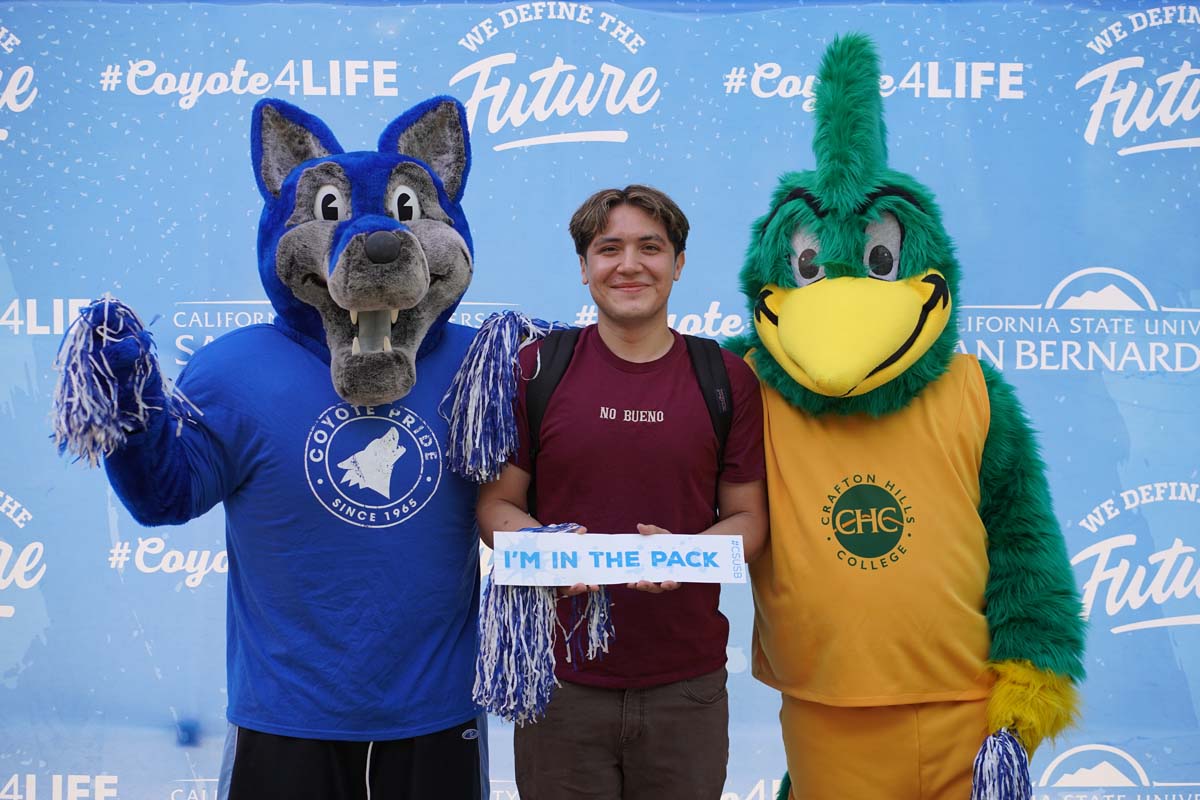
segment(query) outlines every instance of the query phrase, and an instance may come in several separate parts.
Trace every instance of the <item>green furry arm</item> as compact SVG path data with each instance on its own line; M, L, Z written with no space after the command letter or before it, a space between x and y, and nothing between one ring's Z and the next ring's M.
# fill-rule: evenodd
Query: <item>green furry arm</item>
M1044 467L1032 430L1011 386L993 366L981 361L991 406L991 421L982 458L980 514L988 534L989 577L986 589L986 612L992 639L990 659L995 662L1014 660L1030 661L1034 667L1069 678L1072 682L1082 681L1085 629L1080 598L1060 529L1054 516Z

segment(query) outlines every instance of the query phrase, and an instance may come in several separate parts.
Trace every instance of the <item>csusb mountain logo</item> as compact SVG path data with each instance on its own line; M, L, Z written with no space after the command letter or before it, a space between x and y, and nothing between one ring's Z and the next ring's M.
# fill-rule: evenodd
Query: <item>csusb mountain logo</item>
M1040 303L1001 305L962 305L959 318L959 351L987 359L1001 369L1053 371L1139 373L1188 373L1200 369L1200 309L1161 304L1137 276L1114 267L1095 266L1073 271L1058 282Z
M1197 796L1194 787L1200 787L1200 781L1153 781L1140 763L1129 753L1116 747L1102 744L1088 744L1072 748L1057 756L1045 769L1037 781L1033 800L1102 800L1194 800Z
M821 507L820 524L831 532L826 540L836 544L836 558L848 567L865 571L881 570L900 561L908 552L902 540L912 537L911 526L916 522L904 491L891 480L879 483L874 473L856 473L845 477L827 491L826 504Z
M380 408L357 407L341 403L324 410L310 431L305 446L305 468L310 488L325 508L337 518L362 527L381 528L394 526L414 516L436 493L442 472L442 454L436 437L422 418L411 410L396 404Z

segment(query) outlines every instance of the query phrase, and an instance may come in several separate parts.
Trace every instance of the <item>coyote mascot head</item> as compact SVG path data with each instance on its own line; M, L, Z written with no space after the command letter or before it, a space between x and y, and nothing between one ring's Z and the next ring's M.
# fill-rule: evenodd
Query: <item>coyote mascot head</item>
M341 397L354 405L379 406L406 396L416 379L414 362L424 341L433 341L465 291L472 275L472 240L460 203L469 170L466 121L463 106L449 97L435 97L416 106L391 123L381 135L377 151L344 152L324 122L298 108L278 100L263 100L254 109L252 145L255 176L265 203L260 222L258 246L260 278L280 317L278 324L301 343L329 355L334 388Z

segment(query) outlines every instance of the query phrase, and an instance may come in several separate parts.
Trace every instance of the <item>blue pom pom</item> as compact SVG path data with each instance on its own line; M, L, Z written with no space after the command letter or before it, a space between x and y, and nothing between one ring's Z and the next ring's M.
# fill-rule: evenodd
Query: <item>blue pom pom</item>
M484 483L495 479L518 446L514 405L517 394L519 371L518 355L521 347L543 337L551 331L570 326L533 319L517 312L506 311L489 317L478 331L440 406L440 413L449 423L447 463L452 472L475 482Z
M473 700L487 711L519 725L535 720L543 714L557 683L554 674L555 589L551 587L504 586L494 584L489 574L481 599L479 626L480 640L473 691Z
M1007 729L1002 729L986 738L974 762L971 800L1029 800L1033 792L1027 753L1019 739Z
M563 631L568 645L566 652L567 661L577 668L584 659L593 660L608 652L609 644L615 633L611 618L611 598L606 587L602 586L597 591L571 597L570 629ZM583 636L576 635L581 628L585 629Z
M613 633L608 591L588 593L585 608L569 632L558 624L556 587L496 585L489 574L481 600L479 622L480 641L473 692L473 701L489 712L520 726L542 717L556 685L554 644L559 633L565 637L569 661L573 651L591 660L607 650ZM576 524L565 523L530 530L544 532L556 532L574 529ZM586 624L586 637L574 635Z
M101 458L124 446L127 435L146 429L152 413L164 411L182 422L194 408L181 393L163 382L153 348L153 340L134 311L108 295L82 309L65 335L53 366L60 374L55 390L53 414L54 438L60 453L69 452L95 466Z

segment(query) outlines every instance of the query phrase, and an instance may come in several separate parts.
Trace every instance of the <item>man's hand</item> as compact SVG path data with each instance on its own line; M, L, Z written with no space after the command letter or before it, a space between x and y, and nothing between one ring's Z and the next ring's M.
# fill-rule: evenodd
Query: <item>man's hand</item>
M594 592L599 591L599 585L594 585L580 583L567 587L558 587L558 595L565 598L574 596L588 592ZM586 527L582 526L576 526L571 532L578 534L583 534L587 533Z
M649 581L629 582L626 587L649 593L657 594L678 589L682 585L675 581L664 581L660 583ZM638 533L646 536L658 534L668 534L672 532L658 526L638 523L637 527Z

